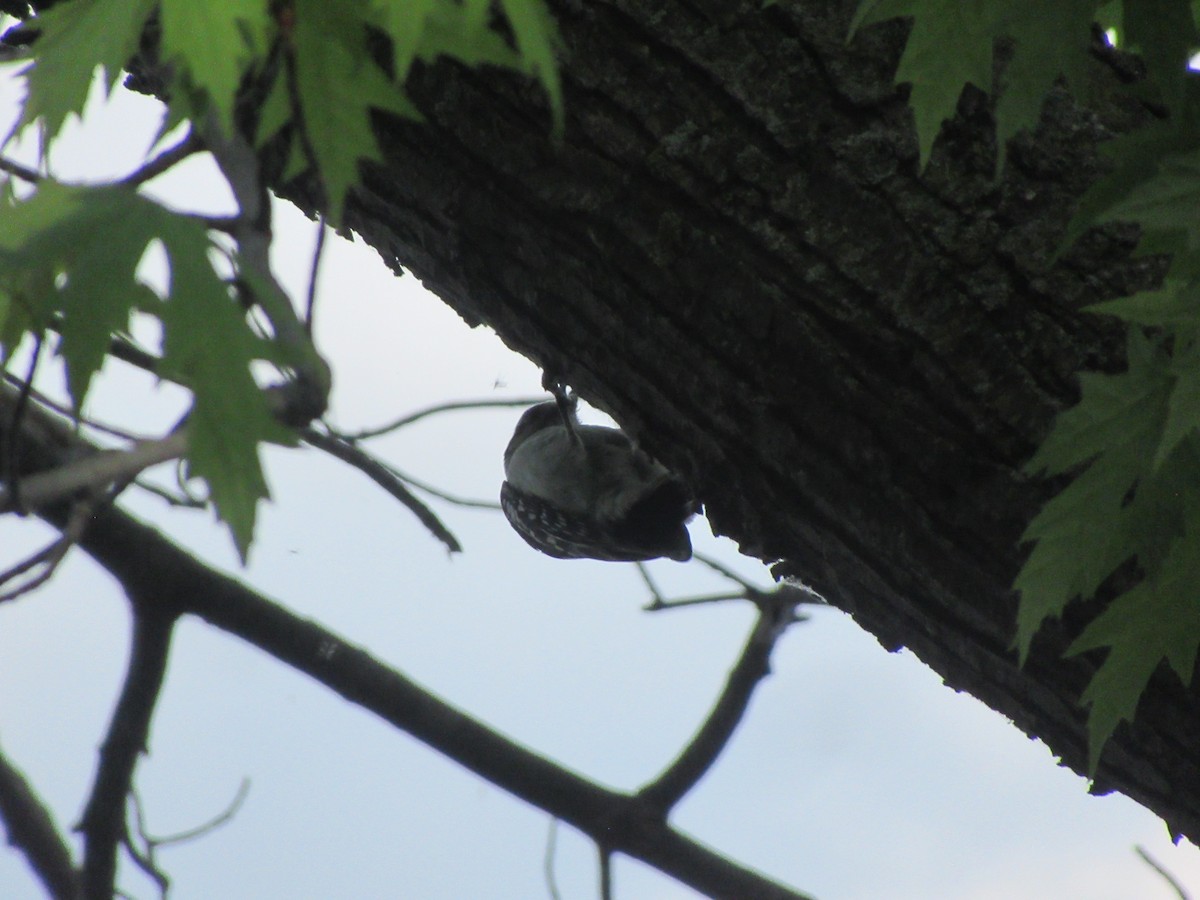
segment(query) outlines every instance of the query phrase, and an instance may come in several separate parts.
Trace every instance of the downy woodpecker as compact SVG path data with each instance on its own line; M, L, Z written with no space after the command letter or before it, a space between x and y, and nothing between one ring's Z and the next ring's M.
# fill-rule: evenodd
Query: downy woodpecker
M686 562L693 553L685 523L698 509L685 483L634 445L628 436L618 429L580 424L575 413L575 398L560 394L558 400L534 405L523 414L504 453L505 479L500 494L502 508L511 525L529 545L550 556L562 559L587 558L612 561L638 561L664 557Z

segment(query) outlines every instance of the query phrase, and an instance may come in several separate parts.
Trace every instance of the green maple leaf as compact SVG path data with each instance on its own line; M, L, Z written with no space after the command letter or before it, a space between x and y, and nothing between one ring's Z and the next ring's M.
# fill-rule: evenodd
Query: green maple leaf
M74 0L41 12L29 23L41 32L34 46L35 59L23 72L28 90L21 114L5 142L29 125L39 122L44 126L46 144L54 142L68 115L81 114L98 67L104 70L103 86L110 92L123 67L136 51L146 20L154 7L154 0Z
M1189 150L1179 153L1160 155L1156 158L1153 174L1138 181L1125 183L1124 195L1093 216L1092 221L1131 221L1140 224L1147 233L1165 237L1177 233L1185 233L1187 249L1195 250L1200 246L1200 150ZM1148 249L1144 241L1140 249L1144 252Z
M1081 698L1089 707L1090 765L1093 772L1104 745L1120 721L1131 718L1153 672L1165 658L1185 682L1190 682L1200 636L1200 594L1193 585L1200 559L1200 356L1193 327L1168 342L1153 343L1137 330L1130 331L1128 372L1117 375L1083 375L1081 404L1063 414L1030 467L1060 474L1088 465L1031 523L1024 537L1037 542L1017 581L1021 596L1016 644L1024 661L1034 634L1046 616L1058 615L1072 598L1093 596L1103 581L1124 562L1135 558L1143 579L1133 589L1115 598L1070 647L1069 655L1107 647L1109 654ZM1131 307L1140 316L1177 315L1158 298L1153 303Z
M23 270L19 261L0 251L0 341L0 369L6 368L13 352L27 334L43 334L51 318L44 311L40 298L49 292L49 285L44 288L32 287L42 277L40 273Z
M396 80L402 84L414 60L431 62L444 55L470 66L489 64L518 70L523 67L521 54L513 50L503 36L490 27L488 17L490 2L475 0L462 4L445 0L416 0L406 3L398 3L393 0L376 0L373 21L392 39L395 57Z
M563 99L555 52L558 39L554 23L542 0L500 0L503 11L513 31L520 56L527 70L539 79L548 95L554 120L556 133L561 135L563 127Z
M1185 236L1176 246L1161 247L1162 252L1172 252L1186 247L1187 223L1192 216L1187 195L1195 192L1193 177L1195 166L1188 163L1200 141L1200 123L1195 116L1184 116L1148 126L1105 143L1101 151L1111 164L1111 172L1091 186L1078 203L1064 240L1068 244L1098 223L1121 219L1136 221L1151 228L1159 227L1164 229L1147 241L1144 233L1140 252L1161 252L1153 244L1176 232ZM1164 165L1176 171L1164 177ZM1168 209L1156 209L1158 202L1165 202Z
M1068 656L1107 647L1108 655L1082 695L1082 702L1091 705L1088 722L1090 771L1095 772L1104 745L1122 720L1132 720L1139 700L1155 670L1165 659L1186 685L1192 681L1200 635L1200 594L1196 586L1196 573L1200 571L1200 507L1192 491L1187 531L1170 544L1169 550L1158 571L1118 598L1084 630L1068 650Z
M162 53L165 60L184 71L191 86L203 93L215 111L219 122L227 134L232 133L234 102L242 76L256 58L265 51L272 24L265 1L247 2L240 0L161 0L159 8L162 31Z
M239 306L209 260L212 247L204 224L166 209L126 187L73 188L46 179L32 196L0 218L0 284L9 300L0 335L9 350L33 322L57 319L70 390L77 409L82 408L92 378L106 357L114 333L126 328L133 308L159 315L164 328L164 353L159 372L191 389L195 398L188 422L187 464L192 473L205 479L219 516L228 524L243 559L252 539L257 502L268 494L257 451L261 441L291 442L292 435L275 421L248 368L254 360L276 358L281 352L249 329ZM149 245L161 241L171 267L167 297L161 300L137 280L137 268Z
M1013 0L984 0L968 4L953 0L863 0L851 27L898 17L913 17L913 23L895 80L912 84L911 104L914 111L922 167L926 163L942 123L954 115L963 87L969 83L998 97L996 106L997 140L1001 162L1008 139L1018 131L1037 123L1045 97L1057 78L1064 75L1075 91L1085 84L1089 62L1090 27L1099 0L1057 0L1053 3L1024 3ZM1003 89L993 83L993 51L997 38L1013 39L1016 48L1003 74Z
M1161 441L1154 455L1154 468L1159 467L1186 437L1200 428L1200 285L1195 280L1185 281L1168 277L1160 290L1143 292L1132 296L1087 307L1089 311L1114 315L1132 323L1171 329L1173 348L1170 359L1169 372L1173 382L1168 401L1167 416Z
M348 189L359 180L358 167L361 160L379 160L380 152L369 115L372 108L412 118L419 116L415 108L372 60L365 43L365 29L361 19L337 14L337 10L324 0L296 0L293 38L296 84L306 133L325 188L332 222L339 222Z
M1002 75L1004 88L999 93L996 110L998 148L1003 153L1009 139L1021 129L1034 126L1040 117L1045 98L1058 77L1065 77L1069 88L1078 96L1088 81L1091 64L1091 26L1099 3L1094 0L1056 0L1045 3L1010 2L997 27L1002 35L1015 39L1014 55Z
M986 92L991 87L993 48L997 29L1005 4L996 0L967 4L954 0L865 0L859 8L852 28L897 17L913 16L913 24L895 79L899 83L911 83L910 103L914 112L922 168L928 160L934 141L944 121L953 117L964 86L969 83Z
M1159 466L1179 447L1182 442L1195 434L1200 427L1200 345L1195 339L1185 342L1179 338L1171 362L1171 373L1174 377L1174 382L1168 402L1168 411L1161 442L1155 454L1154 465Z
M1137 333L1130 333L1128 372L1118 375L1082 374L1082 398L1079 405L1060 415L1052 432L1029 464L1029 471L1062 474L1086 465L1086 469L1044 507L1027 528L1022 540L1036 543L1014 584L1021 593L1015 643L1024 662L1034 635L1046 617L1057 616L1075 596L1091 596L1105 577L1138 550L1130 546L1129 530L1137 524L1143 507L1128 503L1132 490L1151 474L1149 465L1161 441L1173 381L1154 347Z
M155 233L158 206L123 187L90 188L65 186L47 179L30 198L12 208L0 222L0 247L18 261L24 285L39 285L41 290L24 292L23 296L48 319L58 315L62 338L60 350L66 364L69 389L77 411L82 409L91 380L106 357L112 334L127 327L131 310L146 293L135 279L135 271Z
M1183 104L1189 60L1200 43L1190 0L1137 0L1123 4L1123 45L1143 60L1163 102L1173 110L1173 118L1177 118Z
M228 525L244 562L253 536L258 500L270 497L259 456L260 442L294 443L294 437L272 417L263 394L249 372L249 362L274 355L269 345L250 331L240 309L210 264L208 237L188 227L191 223L181 219L163 230L161 237L170 262L170 296L159 308L165 331L161 373L190 387L196 398L187 421L188 437L187 461L189 474L205 479L219 516Z
M1086 311L1115 316L1129 322L1147 326L1178 328L1194 328L1200 326L1200 285L1190 284L1174 278L1167 278L1159 290L1141 292L1134 295L1084 307Z
M413 63L424 50L428 53L429 34L427 29L434 24L431 20L446 14L442 11L444 4L438 0L412 0L404 3L388 2L384 0L376 0L373 10L376 22L391 39L393 47L393 65L397 83L403 85ZM461 13L461 7L454 6L454 11Z

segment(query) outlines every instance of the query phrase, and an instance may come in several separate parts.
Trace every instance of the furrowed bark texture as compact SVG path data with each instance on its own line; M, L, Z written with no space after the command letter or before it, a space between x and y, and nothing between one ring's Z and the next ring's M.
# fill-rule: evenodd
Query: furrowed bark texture
M1050 94L1038 131L1014 140L998 181L987 98L969 88L922 175L904 94L889 85L907 27L891 22L844 43L853 0L796 3L563 0L553 6L564 41L565 137L555 144L541 92L522 80L445 63L416 71L409 86L429 122L378 121L386 165L369 167L348 222L391 264L412 271L471 323L487 322L508 343L609 411L653 452L693 482L714 529L814 587L892 649L906 645L957 689L968 691L1043 740L1076 771L1086 767L1084 716L1076 702L1098 659L1060 659L1086 609L1041 634L1023 671L1012 653L1020 533L1049 493L1019 471L1060 410L1077 399L1076 371L1120 368L1122 336L1112 323L1080 311L1082 306L1155 284L1162 261L1130 258L1136 234L1118 225L1089 235L1059 259L1054 256L1073 202L1101 170L1097 147L1106 135L1136 126L1145 113L1117 97L1114 70L1097 59L1098 99L1086 110L1059 88ZM1163 816L1174 830L1200 840L1200 706L1197 695L1160 670L1132 728L1122 726L1104 754L1096 786L1122 791ZM282 190L312 210L314 193L298 182Z

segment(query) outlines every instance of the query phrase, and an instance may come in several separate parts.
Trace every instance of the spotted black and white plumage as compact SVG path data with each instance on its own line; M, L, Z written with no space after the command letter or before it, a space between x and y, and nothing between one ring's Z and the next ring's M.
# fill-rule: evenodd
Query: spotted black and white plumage
M501 489L501 508L518 534L535 549L559 559L587 558L612 561L637 561L665 557L685 562L693 554L685 523L697 509L684 482L635 446L626 434L617 429L579 424L571 401L541 403L524 412L504 453L506 479Z

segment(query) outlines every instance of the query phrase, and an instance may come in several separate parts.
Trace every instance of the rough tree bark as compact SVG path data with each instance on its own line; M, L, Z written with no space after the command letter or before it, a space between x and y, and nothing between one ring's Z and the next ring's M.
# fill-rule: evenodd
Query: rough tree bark
M554 0L563 42L566 136L555 144L544 99L529 83L444 63L416 71L410 85L429 122L377 122L387 165L370 167L348 221L392 265L410 270L472 324L487 323L513 348L539 362L614 416L696 487L714 529L820 591L891 649L907 646L955 688L968 691L1043 740L1073 770L1086 767L1084 716L1076 702L1097 660L1059 658L1088 611L1076 610L1040 636L1023 670L1012 651L1020 532L1049 493L1019 471L1060 410L1076 400L1079 368L1120 368L1122 339L1115 325L1080 311L1081 306L1150 286L1162 272L1158 261L1130 258L1136 235L1119 226L1092 233L1059 259L1053 256L1074 200L1099 173L1098 143L1147 115L1117 94L1119 71L1096 54L1097 102L1086 110L1056 88L1035 134L1016 138L998 181L987 97L969 88L922 175L904 92L889 85L907 28L891 22L844 43L855 0L762 3L721 0ZM1160 670L1132 727L1121 726L1102 757L1096 788L1119 790L1163 816L1173 831L1200 841L1200 707L1196 693ZM303 184L278 185L310 211L318 205Z

